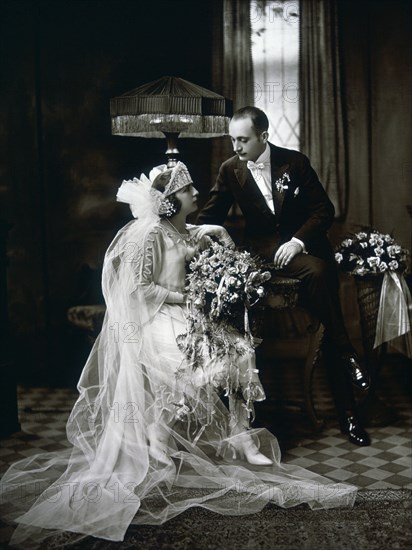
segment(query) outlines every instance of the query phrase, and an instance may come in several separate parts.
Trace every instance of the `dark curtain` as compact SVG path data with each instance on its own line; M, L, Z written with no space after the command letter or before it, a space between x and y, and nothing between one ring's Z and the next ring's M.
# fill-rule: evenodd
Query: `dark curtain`
M250 2L246 0L224 0L223 7L224 12L223 63L223 91L224 95L233 99L234 103L234 109L253 104L254 95L251 44Z
M253 105L254 101L253 72L251 46L250 0L214 0L212 4L213 13L213 49L212 76L213 90L233 100L234 110L247 105ZM212 178L211 186L214 183L220 164L234 154L228 137L226 137L214 139L212 147L212 164L211 168Z
M341 59L337 0L300 0L301 6L300 28L301 36L300 87L301 92L300 109L301 131L300 129L301 151L309 157L336 208L336 218L345 219L347 212L347 144L345 128L346 114L342 94Z

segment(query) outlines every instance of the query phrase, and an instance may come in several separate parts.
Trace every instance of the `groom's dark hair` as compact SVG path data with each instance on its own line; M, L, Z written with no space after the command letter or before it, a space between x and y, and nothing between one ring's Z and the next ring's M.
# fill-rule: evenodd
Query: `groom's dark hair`
M236 119L249 118L251 119L254 128L257 135L259 135L263 132L268 130L269 126L269 121L266 114L260 109L256 107L252 106L246 106L236 111L233 115L232 120Z

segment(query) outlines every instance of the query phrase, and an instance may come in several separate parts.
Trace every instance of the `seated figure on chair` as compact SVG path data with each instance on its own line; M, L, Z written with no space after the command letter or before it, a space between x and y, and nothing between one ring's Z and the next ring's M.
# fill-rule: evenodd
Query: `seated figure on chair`
M325 326L325 344L331 353L327 364L328 374L342 432L348 435L351 442L361 446L370 444L369 436L359 423L352 386L364 391L368 390L369 378L349 340L344 324L338 292L339 282L333 251L326 232L333 222L334 208L307 157L299 152L278 147L268 142L268 120L266 114L256 107L244 107L235 113L230 123L229 132L235 154L221 165L215 186L211 189L210 198L198 216L198 224L223 224L231 206L236 202L242 211L245 222L245 243L252 252L273 263L277 274L301 280L303 295L307 306Z
M264 399L265 395L256 370L254 349L239 331L225 327L217 335L232 345L215 355L208 352L207 332L187 330L189 313L186 292L186 263L210 245L211 236L217 236L227 250L235 245L222 226L195 226L186 224L186 216L197 209L197 193L186 166L179 162L174 168L156 167L149 178L124 182L117 195L119 200L130 204L136 218L119 231L106 252L102 277L103 290L107 308L102 328L84 368L78 384L79 394L67 424L67 434L72 445L59 452L44 453L24 459L11 466L2 479L0 487L5 505L11 510L9 519L19 523L10 545L25 548L27 539L42 548L45 537L67 531L77 534L74 541L89 535L115 541L122 540L130 523L159 525L196 505L224 515L240 515L259 512L269 501L286 508L306 502L316 509L353 505L356 493L355 486L334 482L298 466L280 463L280 451L275 436L264 429L251 429L253 402ZM179 346L181 334L194 345L199 341L203 360L200 367ZM223 392L228 399L228 407L221 399Z

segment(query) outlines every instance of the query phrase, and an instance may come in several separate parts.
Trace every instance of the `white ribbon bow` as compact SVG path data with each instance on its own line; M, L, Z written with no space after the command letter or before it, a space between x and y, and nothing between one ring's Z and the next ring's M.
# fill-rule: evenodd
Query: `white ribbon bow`
M265 164L263 163L256 163L252 161L247 161L247 168L250 170L263 170L265 166Z

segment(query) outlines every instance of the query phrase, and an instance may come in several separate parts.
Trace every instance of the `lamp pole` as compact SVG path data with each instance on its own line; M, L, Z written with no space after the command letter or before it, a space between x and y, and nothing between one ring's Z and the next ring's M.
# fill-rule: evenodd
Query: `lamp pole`
M165 153L167 157L168 161L167 163L167 167L170 168L174 167L177 163L179 159L180 153L177 147L177 140L180 133L174 132L164 132L167 142L167 149Z

